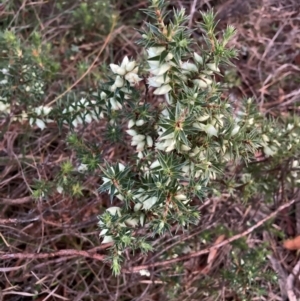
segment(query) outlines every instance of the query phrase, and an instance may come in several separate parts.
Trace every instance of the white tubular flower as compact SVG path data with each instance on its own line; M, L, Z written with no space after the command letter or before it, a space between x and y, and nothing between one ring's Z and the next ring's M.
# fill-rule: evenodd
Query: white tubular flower
M161 46L159 47L150 47L148 50L147 48L148 58L150 58L160 55L165 49L166 48Z
M101 100L102 100L106 99L107 95L106 93L102 91L100 94L100 96Z
M0 112L5 112L9 113L10 111L10 105L9 104L5 104L2 102L0 102Z
M113 73L118 74L122 76L125 75L126 71L126 69L119 66L115 64L110 64L110 67Z
M135 121L131 119L130 121L129 119L128 125L129 130L131 128L135 125Z
M195 52L194 53L194 58L199 64L203 64L203 58Z
M117 215L120 217L121 215L121 208L116 206L112 206L112 207L106 209L106 211L107 211L112 215L114 216Z
M158 61L152 61L148 60L149 67L150 69L149 68L150 72L152 70L158 69L160 65L160 62Z
M167 62L173 59L173 57L174 57L172 53L168 53L165 59Z
M153 75L158 76L162 75L168 71L171 67L171 64L167 63L163 63L165 64L160 65L157 67L151 68L150 71Z
M136 121L136 126L141 126L145 124L145 121L142 119Z
M121 102L119 102L113 98L111 98L109 99L112 109L116 111L117 110L118 110L122 109L122 105L119 103Z
M214 72L220 72L220 70L216 64L214 63L211 63L207 64L207 67Z
M181 68L183 69L183 73L196 72L198 72L198 69L196 65L192 63L187 62L183 62L185 63L182 63Z
M84 118L86 120L84 121L88 123L92 122L92 118L93 119L91 114L86 114Z
M141 276L145 276L150 277L151 274L150 273L148 270L140 270L139 272Z
M132 85L134 85L138 83L138 82L142 80L142 78L140 78L137 74L133 72L130 72L125 75L125 79Z
M44 121L40 119L36 119L36 121L35 122L38 127L42 130L46 128L46 125Z
M138 133L134 130L127 130L126 132L131 136L136 136L137 134Z
M267 145L265 145L264 148L264 152L267 158L268 157L273 156L275 153L276 155L277 149L274 147L272 148Z
M155 147L157 150L163 150L161 151L165 150L165 147L164 142L160 142L156 144Z
M43 113L45 116L49 114L52 110L52 108L50 107L44 106L43 109Z
M167 144L167 148L164 150L167 152L169 152L175 149L175 147L176 141L173 139L170 139L166 140L165 144Z
M113 236L104 236L103 241L102 239L102 244L110 243L114 242L113 238L111 237ZM103 229L100 233L100 235L103 235L104 234Z
M3 85L7 84L8 83L7 79L4 79L0 81L0 84ZM31 89L27 86L25 89L27 92L27 88Z
M136 212L140 210L141 210L142 206L142 203L136 203L134 207L134 211Z
M186 165L182 167L182 171L184 174L188 174L190 171L190 167L187 165Z
M209 124L205 126L205 131L208 135L209 136L216 136L216 137L218 136L218 132L216 128L211 124Z
M9 70L5 68L4 68L0 70L3 74L3 75L7 75Z
M148 135L146 138L146 140L148 147L152 147L153 145L153 141L152 137Z
M186 200L187 198L187 196L183 194L178 194L174 196L175 198L176 199L180 201L182 200Z
M162 75L160 76L156 76L148 78L148 83L150 87L160 87L164 84L166 84L170 82L170 78L168 76Z
M120 90L126 94L130 95L131 93L132 95L132 90L129 89L131 88L124 87Z
M158 200L158 198L156 197L152 197L150 198L149 198L144 201L143 202L143 209L148 210L152 208L150 207L154 207L153 206Z
M141 141L143 142L139 142L137 145L136 150L139 152L143 151L145 147L145 141Z
M268 136L264 134L262 134L262 138L264 142L269 142L269 140L270 140Z
M87 103L86 98L82 97L79 101L79 102L81 105L85 105Z
M131 61L127 63L125 67L126 71L129 72L133 71L134 67L135 69L136 62L135 61Z
M169 152L175 149L176 141L173 139L167 139L163 141L156 144L156 149L161 150L168 152Z
M63 192L63 187L61 186L57 186L56 189L59 194L62 194Z
M168 84L164 85L161 85L163 86L156 88L158 89L155 89L153 93L156 95L162 95L166 94L172 89L170 85Z
M150 165L150 169L153 169L157 167L160 167L161 165L159 161L160 160L156 160Z
M232 131L231 133L231 137L232 136L236 135L239 131L240 130L240 126L236 125L235 126Z
M121 66L122 68L126 68L126 67L129 63L129 61L128 56L125 56L122 61Z
M28 118L28 114L24 111L22 111L20 120L27 120Z
M132 140L135 141L141 142L141 141L145 140L145 135L138 134L138 135L133 136Z
M114 84L110 87L110 91L113 92L117 89L117 86Z
M119 194L115 196L119 199L119 200L124 201L124 197L121 195Z
M212 80L206 77L202 77L201 79L197 79L193 80L193 83L200 88L206 88L212 84Z
M173 138L174 136L174 132L171 133L162 137L160 137L160 140L164 140Z
M188 151L192 148L186 145L182 144L180 147L181 151L186 152L184 151Z
M76 117L72 122L73 126L76 127L81 124L83 123L83 122L80 116Z
M204 116L197 117L197 120L201 122L206 121L208 118L209 120L210 115L206 114L208 115L202 115Z
M88 170L88 165L86 164L81 163L78 167L77 170L79 172L84 172Z
M130 218L126 220L125 221L124 223L129 226L135 228L137 225L138 227L139 221L138 219L132 219Z
M118 88L120 88L124 86L124 79L118 75L116 78L114 85L115 86Z
M131 145L132 146L137 146L141 141L136 140L132 140Z

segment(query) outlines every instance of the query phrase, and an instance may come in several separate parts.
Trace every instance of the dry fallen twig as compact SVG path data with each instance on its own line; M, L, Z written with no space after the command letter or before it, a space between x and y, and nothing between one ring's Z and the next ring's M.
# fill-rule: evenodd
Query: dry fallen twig
M300 261L298 261L298 262L293 269L292 273L288 276L286 283L286 287L287 293L289 300L290 301L296 301L298 300L294 292L294 283L295 277L298 277L299 279L300 265Z
M272 267L277 274L279 279L278 280L279 285L282 299L285 300L287 297L286 284L287 274L280 263L274 256L270 255L268 257L271 263Z
M11 253L1 254L0 252L0 259L4 260L7 259L45 259L55 257L74 256L90 258L97 260L103 261L106 257L105 255L101 255L97 253L96 253L95 249L86 251L80 250L68 249L64 249L66 250L60 250L55 252L43 253Z

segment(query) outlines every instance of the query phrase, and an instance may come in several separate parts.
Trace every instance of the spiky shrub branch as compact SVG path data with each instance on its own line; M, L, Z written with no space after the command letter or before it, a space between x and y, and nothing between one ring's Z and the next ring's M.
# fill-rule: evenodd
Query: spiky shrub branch
M191 38L191 31L184 26L187 19L183 10L175 11L172 21L167 19L164 1L153 1L145 13L151 17L153 23L147 23L146 29L140 32L142 37L138 43L146 49L146 61L139 64L125 57L120 65L110 64L114 77L102 90L100 96L103 101L103 113L112 128L112 133L117 132L118 118L128 119L127 132L136 151L135 163L123 164L119 162L113 163L106 162L102 168L104 184L99 189L109 193L112 201L114 196L123 202L123 207L113 206L100 216L99 224L102 229L103 243L112 242L111 252L113 272L120 273L120 265L124 248L140 249L145 252L152 249L151 245L144 239L145 235L162 234L172 228L186 228L191 224L196 224L199 219L199 212L190 203L194 197L202 198L208 188L210 183L228 162L249 162L260 145L259 140L259 131L249 123L252 114L235 116L231 105L228 101L221 99L222 85L216 81L215 75L220 73L219 66L230 65L230 60L236 56L235 50L226 48L227 43L234 34L234 29L229 25L220 38L216 37L214 16L212 12L202 13L203 21L200 25L204 33L206 47L199 47ZM247 100L243 105L251 108L251 100ZM154 106L153 97L157 98Z

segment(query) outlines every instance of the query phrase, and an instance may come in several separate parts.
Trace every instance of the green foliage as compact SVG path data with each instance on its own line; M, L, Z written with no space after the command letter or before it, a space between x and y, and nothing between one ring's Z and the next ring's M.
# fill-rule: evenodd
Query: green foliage
M72 24L75 24L76 29L79 33L75 35L79 40L84 38L84 33L94 31L92 30L97 30L97 32L104 35L108 34L111 27L112 21L112 8L109 1L105 0L89 0L87 1L80 1L79 5L72 12L72 21L71 19Z
M244 243L244 249L239 248L235 248L231 251L229 260L228 261L230 266L225 267L222 272L224 281L226 281L232 290L243 300L252 300L267 295L268 287L264 286L267 280L268 283L277 282L277 277L273 271L263 269L269 252L266 245L258 246L254 248L250 248Z

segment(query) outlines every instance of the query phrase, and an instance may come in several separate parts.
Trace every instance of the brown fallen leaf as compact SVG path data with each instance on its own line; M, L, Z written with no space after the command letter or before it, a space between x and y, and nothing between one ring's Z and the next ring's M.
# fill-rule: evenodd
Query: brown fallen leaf
M202 274L208 274L212 266L213 262L217 255L218 251L218 249L211 249L208 256L207 261L207 265L205 267L201 267L200 272ZM215 240L214 245L215 245L222 242L225 238L225 235L221 235Z
M208 256L207 263L209 265L211 265L217 254L218 250L219 249L213 249L211 250L210 251ZM225 235L220 235L216 240L214 244L215 244L215 245L220 243L225 239Z
M289 250L299 250L300 248L300 235L298 236L293 239L285 240L283 244L284 247Z

